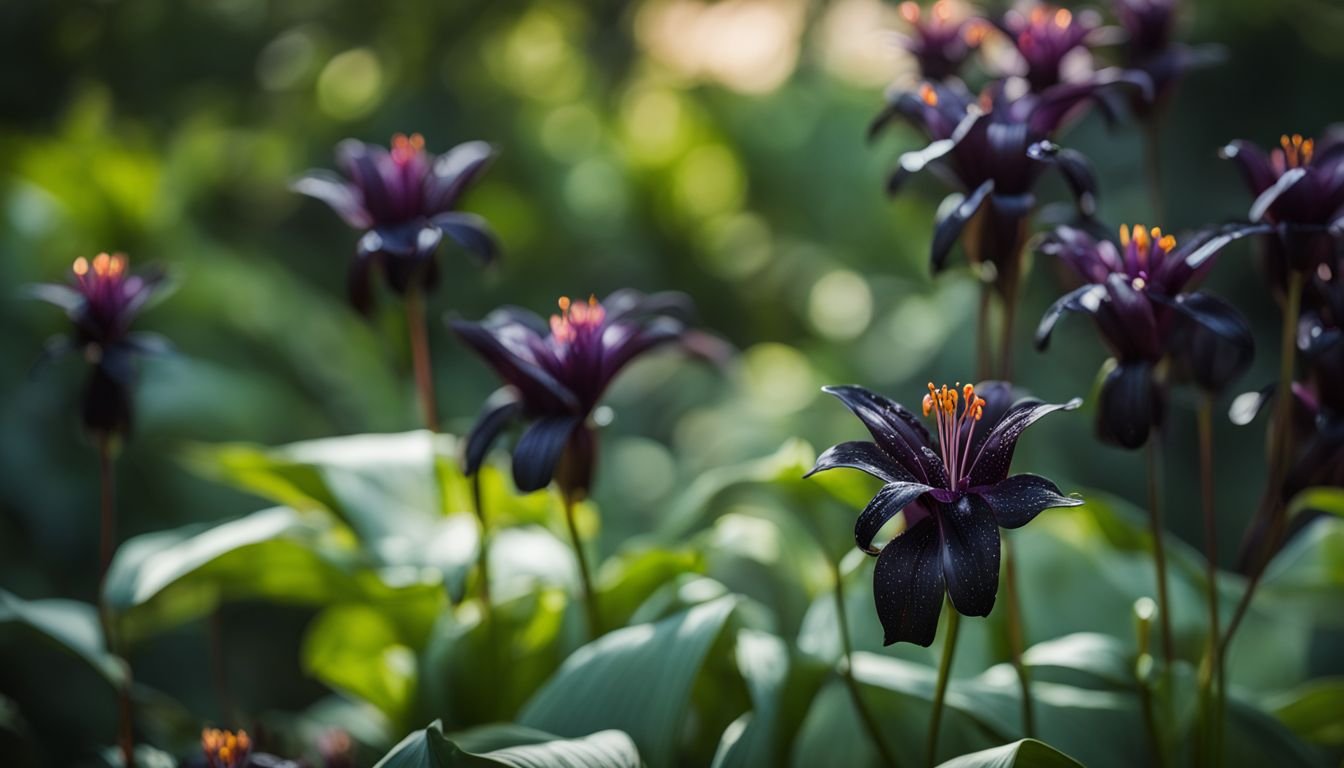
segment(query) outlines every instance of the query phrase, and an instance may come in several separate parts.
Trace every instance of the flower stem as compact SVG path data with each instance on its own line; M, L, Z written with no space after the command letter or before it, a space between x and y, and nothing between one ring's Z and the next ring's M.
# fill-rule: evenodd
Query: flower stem
M113 435L101 432L96 438L98 457L100 485L100 543L99 614L108 647L115 653L112 622L103 597L108 572L116 546L115 482L113 448ZM124 766L134 766L134 732L132 706L130 697L131 673L128 662L126 668L126 679L118 692L118 738Z
M946 602L948 618L942 656L940 662L931 715L927 743L927 765L935 766L939 732L947 687L950 680L950 673L958 635L959 615L949 598Z
M569 493L563 493L566 521L577 559L583 592L583 599L590 638L595 639L601 634L601 622L584 547L579 535L575 518L575 501Z
M895 768L898 764L893 752L883 737L881 730L873 714L868 708L853 672L853 649L847 621L842 573L838 562L833 560L831 562L835 585L835 596L838 624L843 656L842 661L843 676L853 704L861 719L876 749L883 764L889 768Z
M1025 649L1025 634L1021 611L1015 563L1009 538L1005 535L1002 539L1002 547L1004 571L1003 588L1007 613L1007 632L1012 660L1022 692L1022 715L1024 732L1027 738L1035 738L1034 708L1031 692L1029 671L1023 661L1023 656Z
M423 417L427 428L432 432L436 432L438 423L436 402L434 393L432 367L428 342L423 296L418 286L412 284L408 289L405 296L405 307L413 361L415 379Z
M1014 330L1018 299L1018 289L1015 280L1008 286L1002 301L1002 324L1000 328L999 353L1000 354L998 378L1004 381L1012 381L1013 373L1013 348Z
M1292 384L1296 350L1295 333L1300 307L1304 278L1300 271L1290 270L1282 324L1280 368L1276 399L1276 410L1272 427L1269 455L1269 474L1261 518L1269 518L1268 530L1253 564L1247 586L1231 617L1222 640L1220 657L1225 658L1231 642L1251 602L1265 570L1274 552L1284 524L1282 513L1286 511L1277 498L1290 463L1293 402ZM1252 530L1260 521L1252 520Z
M471 475L471 483L473 506L479 523L479 541L477 557L477 567L480 584L480 598L485 619L489 623L492 610L492 605L489 580L489 545L488 528L480 481L480 470Z
M1159 448L1157 435L1153 434L1150 439L1147 451L1148 467L1148 505L1150 532L1153 539L1153 552L1156 575L1159 613L1159 624L1161 631L1164 660L1168 670L1174 660L1174 645L1172 640L1170 606L1168 594L1164 545L1164 531L1160 506Z
M1205 393L1201 398L1198 410L1201 492L1206 544L1209 623L1209 641L1207 666L1200 670L1209 740L1209 760L1211 765L1220 765L1222 708L1222 690L1220 649L1217 537L1213 476L1213 398Z

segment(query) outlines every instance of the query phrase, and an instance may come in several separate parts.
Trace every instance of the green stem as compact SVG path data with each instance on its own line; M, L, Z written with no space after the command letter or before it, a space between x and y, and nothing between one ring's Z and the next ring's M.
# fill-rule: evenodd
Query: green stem
M1164 544L1164 530L1160 505L1159 449L1157 433L1150 436L1147 452L1149 526L1153 541L1153 552L1157 584L1159 619L1162 641L1164 660L1168 673L1174 660L1174 647L1171 630L1171 618L1166 573L1166 562Z
M843 676L853 704L861 719L884 765L890 768L895 768L898 764L893 752L883 737L876 719L868 707L862 695L861 689L854 675L852 659L853 649L847 621L842 573L838 562L831 561L835 585L835 597L838 623L843 656L842 660Z
M1029 672L1023 660L1025 649L1025 634L1021 611L1015 563L1009 538L1005 535L1002 539L1002 547L1004 570L1003 589L1007 613L1007 631L1012 663L1017 674L1022 695L1022 717L1025 736L1029 738L1035 738L1034 706L1032 697Z
M1209 637L1207 666L1201 669L1202 700L1205 706L1209 740L1209 759L1211 765L1218 765L1221 748L1220 732L1222 717L1220 692L1223 684L1218 675L1221 669L1220 649L1217 536L1213 476L1213 401L1211 395L1203 394L1198 409L1201 492L1207 564Z
M958 635L959 615L949 598L946 605L948 616L945 639L937 679L927 741L927 758L929 766L935 766L939 733L946 692L950 678L950 673Z
M477 559L477 568L483 620L487 625L493 627L492 617L493 611L489 579L489 532L481 488L480 469L471 475L472 500L479 527L479 539Z
M436 402L434 393L432 367L426 325L423 296L418 286L412 284L408 289L405 296L405 306L417 391L426 428L433 432L437 431L438 420Z
M113 436L107 433L100 433L96 438L98 456L100 487L100 517L101 523L100 544L99 613L106 642L110 651L115 651L114 633L110 615L102 598L105 588L108 571L115 551L116 540L115 477L114 471ZM130 691L131 683L129 662L126 666L127 678L118 692L118 738L124 766L134 766L134 728Z
M595 592L593 588L585 549L579 535L575 519L575 501L569 493L563 493L566 522L578 563L583 593L583 600L590 638L595 639L601 634L601 625Z

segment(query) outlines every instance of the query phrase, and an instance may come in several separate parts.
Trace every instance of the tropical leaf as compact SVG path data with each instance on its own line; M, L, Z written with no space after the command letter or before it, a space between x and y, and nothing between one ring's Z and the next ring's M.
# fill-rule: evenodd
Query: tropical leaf
M640 768L641 763L638 751L629 736L619 731L606 730L576 739L558 739L547 734L514 726L500 726L506 732L465 734L461 737L444 736L440 722L436 721L425 729L409 735L378 763L374 768L438 768L504 766L511 768ZM473 742L505 742L509 746L499 746L487 751L471 751L467 745Z
M1082 764L1043 742L1032 739L1024 739L1013 743L961 756L942 763L940 768L1081 768Z

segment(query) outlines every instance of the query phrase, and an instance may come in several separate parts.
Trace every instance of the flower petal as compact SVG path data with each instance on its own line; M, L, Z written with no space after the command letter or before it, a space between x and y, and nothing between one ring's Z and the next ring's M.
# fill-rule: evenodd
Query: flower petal
M41 283L26 286L24 290L29 297L43 301L60 308L68 314L79 312L85 304L85 298L80 292L68 285L57 283Z
M849 441L832 446L822 453L817 459L813 468L805 474L804 479L820 472L841 467L859 470L888 483L914 480L909 472L874 443L866 441Z
M1275 175L1267 155L1261 148L1250 142L1242 140L1234 140L1220 150L1219 155L1224 159L1232 160L1238 167L1248 188L1256 197L1274 184Z
M1288 170L1280 176L1274 184L1260 193L1253 203L1248 214L1248 219L1253 222L1259 222L1265 219L1266 215L1278 199L1293 188L1307 176L1307 169L1300 167Z
M576 413L579 409L578 400L573 393L534 361L525 357L516 350L516 343L512 348L503 343L501 335L508 333L520 336L530 335L536 341L535 332L526 326L517 324L494 328L453 318L447 324L459 338L476 352L505 382L517 388L529 406L536 410L546 412L568 411Z
M909 411L889 399L858 386L844 385L822 387L823 391L836 397L865 425L879 446L917 479L930 482L930 472L923 449L929 448L930 437L926 428Z
M357 229L365 229L372 225L372 217L364 207L362 195L358 188L333 172L325 170L312 170L290 184L291 191L307 196L325 203L345 221L348 225Z
M966 495L954 504L945 504L936 516L940 530L943 574L949 596L956 610L967 616L988 616L994 605L997 592L1001 549L998 525L987 503L973 495Z
M1152 426L1160 422L1163 413L1162 390L1153 379L1152 364L1144 360L1119 364L1108 373L1100 389L1097 413L1097 429L1101 440L1132 450L1141 447L1147 440Z
M999 527L1011 529L1019 528L1029 522L1043 510L1049 508L1078 506L1084 502L1080 499L1064 496L1053 482L1041 476L1025 473L1010 476L998 484L982 489L971 489L972 493L979 495L989 506Z
M1048 346L1054 327L1065 312L1078 312L1094 315L1100 307L1107 294L1105 286L1101 284L1089 284L1077 288L1054 302L1043 315L1035 334L1035 344L1038 350L1045 350Z
M513 475L515 484L519 491L526 493L542 489L550 483L562 453L574 429L580 423L580 417L572 415L542 417L535 422L520 436L513 453Z
M506 386L495 391L487 400L467 436L464 454L463 470L466 475L473 475L482 464L491 446L508 423L521 413L523 405L517 390L510 386Z
M1052 164L1061 175L1075 200L1079 212L1085 219L1095 215L1097 203L1097 186L1094 169L1089 159L1080 152L1062 147L1049 141L1041 141L1028 148L1028 155L1034 159Z
M1007 477L1016 443L1026 429L1044 416L1057 411L1077 409L1081 404L1081 399L1075 398L1063 404L1051 404L1032 399L1025 399L1015 404L997 425L993 428L975 455L969 475L969 483L971 487L996 484Z
M432 220L443 232L484 264L491 264L497 260L500 250L497 239L485 219L475 214L463 212L445 212L434 216Z
M994 182L991 178L983 183L967 196L956 194L948 196L940 205L931 245L931 265L935 274L943 269L950 252L969 220L975 215L994 188Z
M920 150L915 150L903 153L898 159L896 167L889 174L886 189L888 195L896 195L910 177L918 173L935 161L940 159L949 154L956 146L956 142L951 138L934 141Z
M360 191L364 208L374 220L387 220L393 211L393 202L381 167L391 164L390 156L385 148L352 139L345 139L336 146L337 165L341 170Z
M945 589L938 525L930 518L926 518L888 543L879 555L874 571L874 594L876 609L884 630L884 646L899 642L911 642L928 648L935 637Z
M496 154L494 149L489 143L482 141L470 141L456 146L437 158L425 182L426 213L444 212L453 208L462 194L488 167Z
M933 490L930 486L913 482L896 481L889 483L879 490L860 514L855 524L855 540L858 547L871 555L880 552L872 546L872 541L883 525L926 492Z

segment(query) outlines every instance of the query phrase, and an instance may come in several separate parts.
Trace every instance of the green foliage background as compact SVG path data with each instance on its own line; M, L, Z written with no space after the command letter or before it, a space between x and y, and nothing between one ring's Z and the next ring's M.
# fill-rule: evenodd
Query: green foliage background
M629 559L642 541L665 550L661 573L709 573L741 595L732 615L768 615L747 629L801 644L830 583L825 561L798 544L798 521L779 510L800 509L843 550L853 518L842 503L816 501L795 487L708 497L705 474L773 453L793 436L820 447L856 435L856 423L817 387L855 381L901 399L920 397L925 380L964 380L972 374L975 291L962 271L931 280L925 259L939 187L921 183L893 203L881 194L883 174L911 133L867 147L862 133L898 64L847 63L846 52L876 50L892 9L861 1L761 3L784 30L766 63L784 61L779 83L763 82L771 67L694 70L694 40L659 37L660 3L205 0L102 2L16 0L0 8L0 286L0 587L21 597L94 599L97 568L95 456L76 430L77 364L29 373L44 338L62 327L58 312L19 297L22 284L60 278L76 256L114 249L169 267L180 287L142 323L173 338L181 354L144 365L138 429L120 462L122 538L235 518L272 502L307 508L254 483L259 460L242 447L231 458L201 445L241 441L269 446L341 434L402 432L418 425L401 320L390 301L370 324L344 306L344 269L355 238L327 209L287 192L286 181L308 167L329 165L331 146L346 135L381 142L395 132L421 131L434 151L474 137L497 143L502 156L465 206L490 218L505 243L505 262L484 275L447 250L447 278L430 307L474 318L507 301L545 312L559 295L604 294L619 287L684 290L696 298L703 320L743 351L727 376L665 356L634 367L613 392L594 507L601 510L600 552ZM421 612L414 584L373 579L360 570L389 503L379 494L362 503L309 498L308 511L337 507L341 521L272 520L299 541L334 546L310 595L282 600L248 580L269 558L297 570L284 550L223 565L209 586L139 610L146 634L132 656L137 682L161 692L194 722L228 720L212 690L205 621L199 621L225 582L237 590L218 612L234 706L249 713L300 712L326 701L328 687L357 691L394 724L366 740L381 749L438 716L452 728L511 717L576 642L548 645L509 709L465 713L447 701L408 703L398 646L427 663L454 664L452 632L423 646L442 589ZM1283 132L1312 133L1338 118L1344 9L1326 0L1189 2L1188 38L1226 46L1227 62L1188 79L1163 130L1168 231L1241 217L1250 201L1216 148L1235 136L1270 142ZM1087 410L1046 420L1021 444L1016 466L1054 477L1066 491L1090 489L1141 502L1142 457L1097 446ZM1089 394L1104 353L1082 321L1061 332L1047 357L1030 350L1029 326L1063 285L1053 265L1038 263L1028 283L1016 353L1021 384L1049 400ZM1249 626L1240 663L1258 696L1344 672L1336 623L1287 640ZM1152 221L1142 182L1139 131L1090 117L1063 138L1097 163L1104 221ZM1217 421L1220 550L1228 567L1262 479L1262 425L1239 429ZM1246 243L1230 248L1208 283L1252 319L1260 349L1245 390L1273 378L1278 316ZM1165 445L1168 525L1178 538L1199 542L1192 402L1177 397ZM431 334L441 410L449 433L464 432L494 380L437 324ZM1029 628L1050 624L1060 592L1081 594L1072 605L1123 605L1096 597L1145 569L1141 557L1116 574L1082 571L1081 583L1060 584L1046 573L1026 597ZM930 663L925 653L884 651L861 586L848 613L879 678L891 660ZM563 582L541 575L510 610L534 623L565 607ZM721 732L756 696L751 678L702 724L711 755ZM657 620L702 600L672 595L660 611L635 587L615 616ZM1065 627L1129 638L1129 615L1098 612ZM441 549L376 562L438 569L468 581ZM356 627L369 648L322 646L320 626ZM964 652L957 672L973 676L1003 658L1002 649ZM353 681L329 676L374 649L385 655ZM518 521L554 524L547 500L523 500ZM1302 664L1289 678L1256 660L1281 653ZM22 680L9 674L0 690L0 725ZM717 645L745 642L738 631L706 638ZM69 704L94 719L98 700ZM388 610L388 588L412 608ZM533 638L577 629L535 627ZM817 695L840 700L834 679ZM538 716L540 730L573 736ZM1338 722L1322 726L1338 748Z

